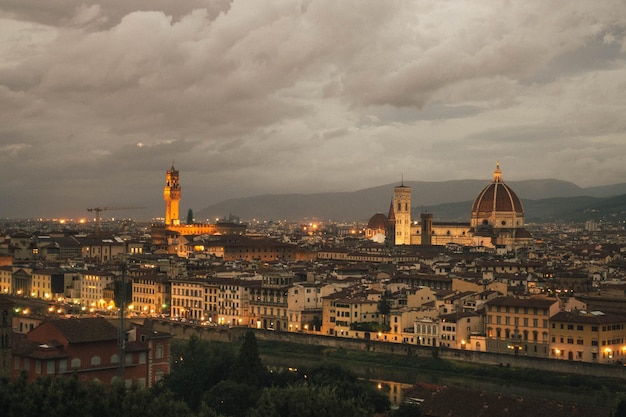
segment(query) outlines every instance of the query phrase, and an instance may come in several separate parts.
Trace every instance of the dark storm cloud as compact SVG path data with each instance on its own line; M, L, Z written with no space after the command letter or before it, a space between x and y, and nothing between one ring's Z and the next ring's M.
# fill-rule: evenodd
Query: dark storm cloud
M402 172L407 179L440 180L463 178L489 178L495 161L501 161L507 179L552 177L572 181L582 186L623 182L626 150L624 117L626 6L620 1L539 2L411 1L221 1L113 0L89 3L67 0L8 0L0 3L0 157L2 173L0 216L78 216L86 205L120 203L120 192L135 200L123 205L153 205L153 212L161 213L164 171L174 162L181 171L183 206L199 208L222 199L253 194L353 190L396 181Z

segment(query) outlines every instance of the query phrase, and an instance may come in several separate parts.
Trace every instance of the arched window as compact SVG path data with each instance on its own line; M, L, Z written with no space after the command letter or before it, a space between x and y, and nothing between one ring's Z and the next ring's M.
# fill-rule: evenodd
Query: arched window
M100 357L96 355L91 358L91 365L94 366L99 366L101 363L101 359Z
M81 364L81 360L78 358L73 358L71 361L71 368L80 368Z
M163 359L163 345L164 344L160 343L158 345L157 343L155 357L158 359Z

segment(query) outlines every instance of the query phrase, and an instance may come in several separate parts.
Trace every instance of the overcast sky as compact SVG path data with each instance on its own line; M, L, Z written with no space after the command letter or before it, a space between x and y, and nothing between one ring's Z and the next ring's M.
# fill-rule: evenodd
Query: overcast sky
M146 206L146 210L123 213L135 217L162 215L165 172L173 163L180 171L182 191L181 216L228 198L265 194L350 191L401 181L440 181L456 179L490 179L497 160L501 165L505 181L544 178L568 180L582 187L626 182L626 4L623 0L553 1L340 0L319 1L99 0L0 0L0 217L87 217L86 208L102 206Z

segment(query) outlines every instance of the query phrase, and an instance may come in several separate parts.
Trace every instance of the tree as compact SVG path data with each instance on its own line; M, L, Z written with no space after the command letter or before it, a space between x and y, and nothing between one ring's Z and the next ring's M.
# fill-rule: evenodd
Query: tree
M173 361L171 373L165 376L162 384L154 389L157 396L162 390L170 390L175 397L182 399L194 412L199 409L204 393L224 379L230 374L233 363L233 356L230 351L218 345L211 344L207 341L199 339L196 335L192 335L180 352L172 353Z
M261 387L265 385L268 379L268 371L261 361L255 335L251 329L245 332L243 343L240 348L239 353L234 363L231 371L230 378L235 381L257 387Z
M386 325L387 324L388 318L388 316L391 310L391 304L389 300L385 294L378 303L377 306L378 311L383 317L383 321Z
M622 399L618 404L614 416L617 417L626 417L626 399Z
M217 414L236 417L241 417L245 416L248 409L255 405L259 398L260 394L260 390L249 385L229 380L223 380L208 391L204 398L204 404L214 410Z
M320 317L316 315L311 319L310 324L310 329L314 331L318 331L321 330L322 321Z
M191 208L188 210L187 217L187 224L194 224L194 218L193 211Z
M387 411L391 405L388 396L376 389L373 384L367 382L359 379L355 374L337 365L331 364L329 365L325 364L307 371L303 370L299 371L310 384L316 386L333 388L333 392L340 398L350 398L359 409L365 410L371 413L381 413Z
M283 388L275 387L265 389L256 406L249 411L248 416L253 417L360 417L367 416L372 414L357 406L352 398L348 398L338 395L332 387L316 386L305 384L299 384Z

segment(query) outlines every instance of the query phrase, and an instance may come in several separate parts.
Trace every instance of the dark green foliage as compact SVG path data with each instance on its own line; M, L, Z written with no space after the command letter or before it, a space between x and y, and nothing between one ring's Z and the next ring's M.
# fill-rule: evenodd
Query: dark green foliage
M218 414L222 414L228 416L241 417L245 416L247 410L256 404L260 395L260 390L256 387L230 380L225 380L212 387L206 394L203 401L205 405L215 410Z
M626 417L626 399L622 399L618 404L615 412L614 417Z
M386 323L370 322L354 322L350 324L350 329L357 331L382 332L386 332L390 330L390 326ZM374 338L374 336L371 337Z
M384 295L378 303L377 307L378 311L383 317L386 321L391 309L391 303L387 297L385 296Z
M121 385L106 386L98 383L86 383L80 382L74 377L69 378L42 379L29 383L22 377L12 382L7 379L0 380L0 401L3 417L122 417L126 416L141 417L148 417L156 415L174 415L178 417L193 417L186 404L177 400L170 394L165 393L159 396L155 396L148 390L135 387L127 389Z
M320 317L316 315L315 314L309 323L309 326L311 330L319 330L321 329L322 321Z
M389 408L389 399L373 386L338 366L321 366L308 371L269 373L261 361L254 332L250 331L245 334L237 356L233 355L231 345L211 343L194 336L185 344L172 344L172 372L151 390L135 386L128 388L120 384L110 386L95 382L85 383L75 378L40 379L34 382L27 382L25 375L12 381L6 378L0 379L0 416L5 417L141 417L164 416L189 417L255 417L259 416L290 417L338 416L342 417L365 416L386 412Z
M260 358L256 338L253 331L247 331L244 336L243 344L242 344L237 357L232 367L230 375L230 379L239 382L253 386L262 387L266 385L268 378L268 372Z
M359 408L367 410L369 414L383 412L389 409L390 405L390 400L385 394L375 389L372 384L357 378L355 374L337 365L322 365L318 367L308 370L299 371L299 373L306 382L312 386L327 387L331 387L338 397L343 398L350 398Z
M305 384L301 384L281 388L277 387L266 389L257 404L249 413L248 417L360 417L370 415L366 410L361 408L350 398L340 396L334 388L328 387L312 386Z
M165 377L160 389L170 390L176 398L180 398L194 410L198 410L204 393L224 379L229 375L234 359L231 351L219 346L200 339L195 335L190 338L188 342L180 352L172 353L173 364L170 374Z

